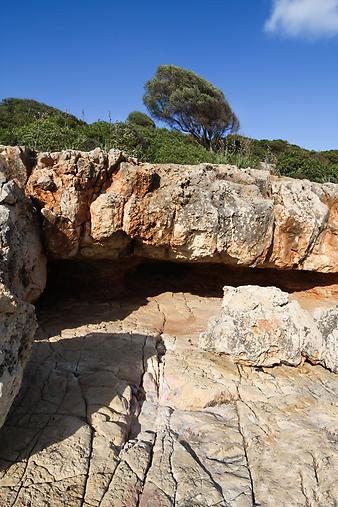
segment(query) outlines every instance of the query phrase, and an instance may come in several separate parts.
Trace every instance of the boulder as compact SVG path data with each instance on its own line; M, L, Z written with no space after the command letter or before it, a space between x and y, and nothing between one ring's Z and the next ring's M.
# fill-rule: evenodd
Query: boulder
M242 286L237 288L231 287L225 287L222 308L220 314L210 319L208 331L201 334L199 343L201 348L229 355L237 363L244 365L263 367L269 367L279 364L295 366L303 364L306 359L312 363L321 365L333 371L338 372L338 355L336 346L338 338L338 306L326 310L318 309L312 314L301 307L297 301L291 300L288 294L275 287Z

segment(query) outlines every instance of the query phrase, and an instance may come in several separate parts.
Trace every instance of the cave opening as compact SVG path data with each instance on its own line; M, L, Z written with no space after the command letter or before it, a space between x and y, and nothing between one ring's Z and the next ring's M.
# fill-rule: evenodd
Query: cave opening
M47 284L46 288L38 304L38 308L62 300L94 301L99 302L137 297L152 297L164 292L183 292L206 297L222 298L224 286L228 285L237 287L242 285L275 286L286 292L308 297L338 299L338 274L297 271L241 267L212 263L193 263L152 260L134 257L115 260L61 260L49 262Z

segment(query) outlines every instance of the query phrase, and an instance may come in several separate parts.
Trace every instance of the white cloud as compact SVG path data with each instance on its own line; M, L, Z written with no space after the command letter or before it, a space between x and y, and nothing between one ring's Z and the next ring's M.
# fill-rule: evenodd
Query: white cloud
M294 37L298 36L313 37L328 37L338 35L338 0L274 0L274 4L271 15L265 25L265 30L269 32L282 33L285 35Z

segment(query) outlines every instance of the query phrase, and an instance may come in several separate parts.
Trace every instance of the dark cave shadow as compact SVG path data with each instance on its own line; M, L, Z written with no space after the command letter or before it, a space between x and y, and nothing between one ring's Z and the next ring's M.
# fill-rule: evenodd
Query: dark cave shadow
M111 414L121 413L116 409L121 406L123 411L131 411L131 416L119 417L119 421L115 423L126 438L136 436L140 428L137 418L138 410L144 400L142 385L143 365L146 360L156 354L155 342L151 341L145 346L147 336L133 333L91 333L84 336L65 338L55 342L38 340L34 342L31 358L26 367L20 391L0 432L0 470L4 471L11 466L53 445L63 441L91 422L92 415L104 407L111 406ZM117 443L107 440L107 451ZM128 392L133 392L128 410Z
M118 261L60 261L50 264L47 288L36 308L40 322L43 323L45 314L50 315L50 310L55 309L56 319L52 334L59 334L61 329L68 326L71 328L78 325L99 323L105 321L121 320L137 309L148 304L148 298L167 292L177 293L184 292L203 297L223 298L223 286L228 285L236 287L243 285L275 286L289 293L298 292L318 287L338 284L338 274L327 274L297 271L286 271L205 263L194 264L133 259L131 265L127 259ZM88 318L84 315L83 306L88 305ZM76 311L80 307L79 318ZM62 328L57 323L62 321ZM51 322L47 326L52 329ZM62 314L62 320L57 316Z

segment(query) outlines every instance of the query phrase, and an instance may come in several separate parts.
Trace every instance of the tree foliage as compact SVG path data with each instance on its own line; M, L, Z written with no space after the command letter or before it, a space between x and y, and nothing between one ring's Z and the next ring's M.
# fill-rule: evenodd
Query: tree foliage
M227 133L236 132L239 128L239 121L226 100L222 91L215 87L209 82L200 77L191 71L172 65L160 65L154 77L145 84L144 102L152 116L167 123L172 128L190 134L201 144L208 149L216 148L218 143Z
M130 124L146 127L150 127L155 128L156 126L154 121L145 113L138 111L134 111L129 114L127 118L127 123L132 123Z

